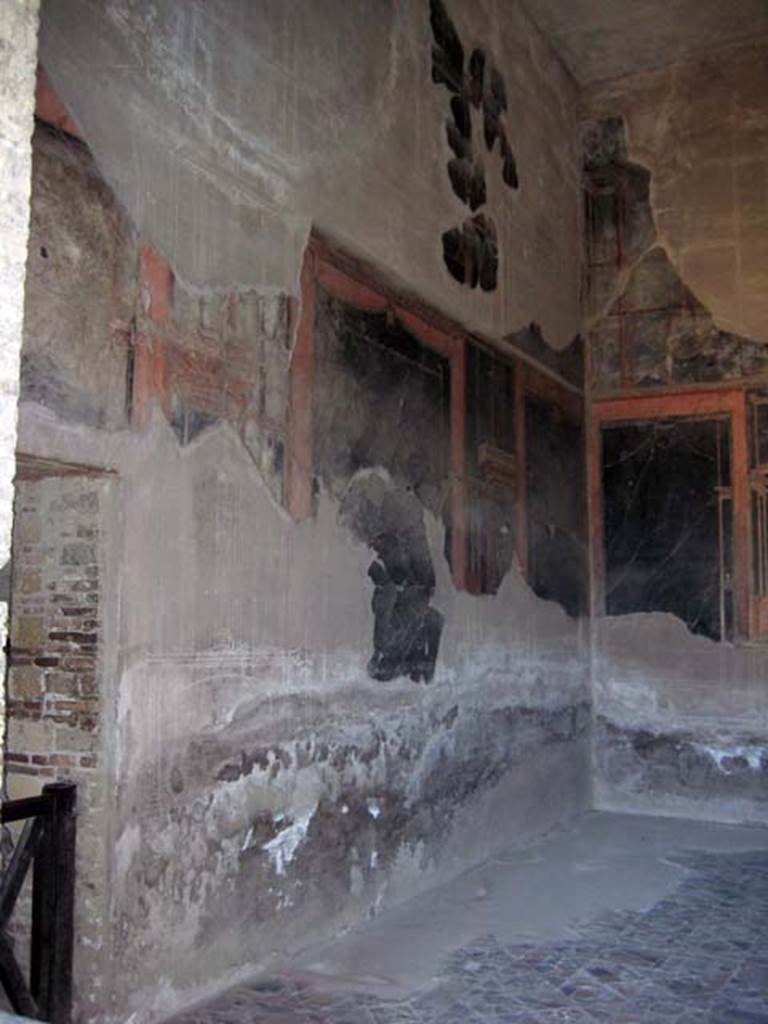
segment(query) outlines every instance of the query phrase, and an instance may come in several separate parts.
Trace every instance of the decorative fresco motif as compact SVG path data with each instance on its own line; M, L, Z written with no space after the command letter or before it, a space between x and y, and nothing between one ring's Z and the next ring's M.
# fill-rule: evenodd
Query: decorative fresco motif
M442 237L444 261L451 275L459 282L473 288L479 286L485 291L496 290L498 274L498 244L495 222L486 212L477 212L487 204L486 178L482 147L473 137L473 111L481 120L483 142L488 153L495 153L500 160L502 179L509 188L517 190L519 185L516 161L508 136L504 120L508 105L504 79L482 49L475 49L466 61L464 49L456 29L441 0L430 0L430 18L434 41L432 49L432 78L435 83L446 87L450 93L450 116L446 121L447 142L453 155L446 165L453 192L473 213L462 224L445 231Z
M588 296L591 336L591 387L594 393L607 394L630 388L652 388L723 382L765 373L768 363L768 348L761 342L721 329L699 297L689 288L657 236L650 200L651 172L628 159L625 124L620 117L586 122L582 127Z

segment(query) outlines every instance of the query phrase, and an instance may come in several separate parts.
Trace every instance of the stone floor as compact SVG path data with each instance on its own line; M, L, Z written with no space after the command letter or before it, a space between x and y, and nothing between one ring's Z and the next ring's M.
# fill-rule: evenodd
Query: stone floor
M381 982L381 956L372 965L350 960L352 948L372 954L403 937L404 952L390 954L389 968L408 953L407 907L367 932L379 932L373 944L367 946L364 928L345 946L336 944L274 974L236 987L213 1001L174 1018L174 1024L508 1024L547 1024L551 1022L675 1024L768 1024L768 841L764 830L737 830L656 820L601 816L593 818L580 845L557 838L531 858L512 854L505 870L520 888L508 904L506 924L497 904L486 920L496 927L442 955L433 974L410 992L395 980ZM543 929L525 916L531 911L521 896L535 871L551 874L553 916ZM580 886L591 891L588 914L577 903L562 910L565 894ZM589 843L623 828L622 841L610 850L595 846L589 859ZM468 875L470 889L487 896L489 869L482 875ZM571 876L562 869L570 852L575 859ZM440 903L440 890L431 896L432 907ZM484 918L469 913L470 927ZM623 872L626 892L616 889ZM417 929L411 944L424 942ZM686 836L689 849L678 844Z

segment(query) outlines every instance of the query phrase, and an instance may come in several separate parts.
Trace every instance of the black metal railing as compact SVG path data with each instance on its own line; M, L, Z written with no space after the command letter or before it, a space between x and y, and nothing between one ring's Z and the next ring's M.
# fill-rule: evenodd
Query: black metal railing
M0 981L15 1013L57 1024L68 1024L71 1019L76 825L76 785L69 783L51 783L44 786L39 796L4 802L0 814L2 824L24 821L24 826L0 882ZM32 887L30 961L28 983L18 961L6 929L31 865L33 870Z

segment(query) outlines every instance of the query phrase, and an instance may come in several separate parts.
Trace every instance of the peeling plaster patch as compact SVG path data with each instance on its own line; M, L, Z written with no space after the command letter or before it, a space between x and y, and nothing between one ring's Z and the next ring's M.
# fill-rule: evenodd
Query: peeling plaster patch
M280 832L261 848L268 854L277 874L283 875L287 866L293 859L297 850L306 837L309 825L316 809L316 806L307 814L299 818Z
M620 804L622 810L644 812L649 808L683 816L704 816L712 820L757 823L765 823L768 795L765 784L768 760L762 738L753 734L693 734L690 728L672 731L646 730L617 724L598 714L595 720L595 739L598 805L602 809Z
M594 693L595 792L598 808L645 813L664 813L733 822L765 823L767 813L768 745L766 738L765 682L768 672L768 652L762 646L723 644L689 632L682 621L669 613L641 613L597 619L596 675Z
M138 824L129 824L122 831L116 845L116 874L118 879L124 877L129 869L133 857L141 850L141 830Z
M768 756L768 748L755 746L718 747L697 743L695 748L705 753L715 761L721 771L725 774L731 774L735 770L734 761L746 762L752 770L760 770L763 758Z

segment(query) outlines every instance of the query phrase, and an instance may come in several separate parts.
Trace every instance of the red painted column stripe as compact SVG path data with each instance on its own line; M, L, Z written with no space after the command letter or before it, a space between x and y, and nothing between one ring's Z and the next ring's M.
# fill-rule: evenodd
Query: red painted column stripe
M452 488L451 495L451 519L452 523L451 548L452 571L455 586L459 589L465 589L466 580L467 532L466 444L466 340L462 337L455 337L452 341L452 351L450 360L451 376L450 409L450 448Z
M311 245L306 248L301 274L301 311L291 360L290 381L287 478L286 501L289 513L296 522L311 516L313 509L313 399L314 377L314 337L316 274L316 253Z

